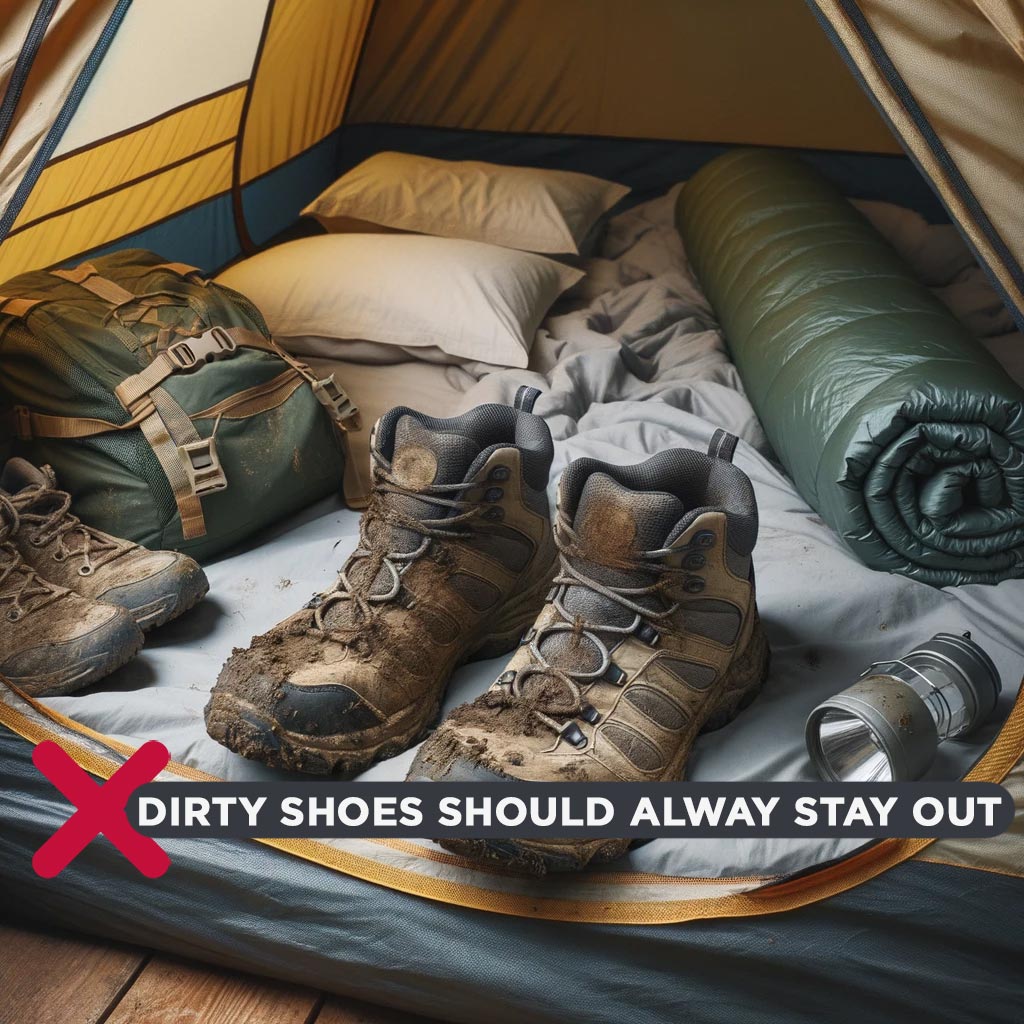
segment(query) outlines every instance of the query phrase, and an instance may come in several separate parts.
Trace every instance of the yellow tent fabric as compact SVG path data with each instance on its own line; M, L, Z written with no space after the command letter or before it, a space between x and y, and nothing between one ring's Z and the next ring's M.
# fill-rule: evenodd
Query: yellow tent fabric
M271 175L333 136L341 123L434 126L455 129L782 146L875 155L909 150L1018 312L1024 307L1024 228L1019 214L1024 164L1024 13L1010 0L788 0L700 3L695 0L556 0L174 0L8 0L0 24L0 90L9 84L25 54L31 25L50 7L45 33L9 130L0 145L0 280L31 268L50 267L171 222L184 211L205 210L191 237L208 240L207 261L222 262L278 231L337 169L334 152L323 156L317 180L294 173L289 186L296 196L279 219L252 224L259 205L246 200ZM60 118L112 21L120 25L73 117ZM273 205L272 192L262 189L260 203Z
M114 7L114 0L66 0L54 8L47 22L43 11L45 30L27 79L22 86L19 100L7 137L0 139L0 211L9 202L83 67ZM16 74L18 62L40 10L39 0L5 0L0 10L0 96L5 96Z
M249 242L240 191L246 183L281 166L332 132L340 124L373 0L178 0L172 5L142 1L132 4L62 143L43 170L0 249L0 280L32 268L52 266L131 235L213 198L234 195L235 229L243 246ZM75 78L84 59L72 61L95 42L95 11L72 40L63 39L69 54L57 77L66 84ZM12 52L25 27L23 18L5 33L2 53ZM7 166L4 170L14 186L27 168ZM174 72L176 63L187 63L188 75Z
M775 0L771 3L703 3L680 0L646 0L641 4L609 0L519 0L508 4L485 0L383 0L366 48L348 117L350 121L420 124L469 129L599 135L898 153L900 147L827 40L802 0Z

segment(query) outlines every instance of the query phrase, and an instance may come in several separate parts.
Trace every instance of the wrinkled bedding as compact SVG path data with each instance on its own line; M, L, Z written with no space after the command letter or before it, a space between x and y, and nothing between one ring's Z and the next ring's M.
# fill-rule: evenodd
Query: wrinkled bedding
M570 459L584 455L626 464L671 446L705 447L715 427L724 427L742 438L735 461L754 481L762 525L755 553L760 609L773 649L772 677L758 701L727 728L701 738L687 774L696 780L811 779L803 743L803 720L816 702L851 683L872 661L898 656L939 630L970 631L992 656L1003 677L1003 693L995 719L967 741L945 745L932 772L935 778L960 777L991 742L1016 693L1024 664L1024 580L942 589L868 569L858 562L798 495L773 458L705 298L694 283L672 222L673 193L613 218L598 257L586 262L587 276L547 319L538 333L528 370L501 370L479 365L351 363L321 356L313 362L334 369L370 423L391 405L407 404L432 414L453 415L481 402L509 402L524 382L543 390L535 410L548 421L557 444L551 494L560 470ZM211 597L183 619L151 635L141 656L102 684L74 697L50 699L47 704L102 733L133 743L156 737L166 743L175 759L231 780L266 778L278 774L228 752L207 738L202 722L207 695L226 656L328 585L357 539L358 516L327 501L209 566ZM916 215L879 202L861 206L925 279L1019 380L1024 376L1024 343L951 226L929 226ZM631 852L617 867L660 874L726 876L786 874L832 858L852 848L833 841L693 841L656 840ZM453 679L446 707L474 696L500 672L500 661L465 666ZM404 778L412 751L372 768L363 778Z

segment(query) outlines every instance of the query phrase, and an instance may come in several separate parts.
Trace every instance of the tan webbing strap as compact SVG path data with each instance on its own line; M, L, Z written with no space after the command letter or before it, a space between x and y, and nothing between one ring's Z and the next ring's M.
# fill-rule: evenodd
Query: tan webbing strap
M209 438L203 438L198 432L191 418L163 388L156 388L149 395L168 432L185 475L186 487L182 489L172 480L172 486L184 529L187 523L191 533L182 533L187 538L205 535L205 523L201 506L201 498L227 488L228 484L217 454L215 434L217 425Z
M364 508L368 502L371 485L369 477L369 467L354 459L348 433L363 429L359 410L340 386L335 382L333 374L324 379L319 379L309 366L296 359L273 341L260 333L249 329L234 327L226 330L239 347L255 348L273 353L295 369L309 382L315 395L327 410L337 430L345 461L343 490L346 502L351 508Z
M354 458L353 446L346 432L339 431L345 459L345 464L343 482L343 491L346 503L350 508L358 510L365 508L369 502L371 487L369 464Z
M23 406L17 406L12 409L8 418L12 430L20 440L29 441L35 438L62 439L77 439L136 428L144 417L153 413L153 404L146 400L132 417L122 425L96 418L58 416L35 412Z
M124 407L130 410L134 403L157 387L168 377L175 373L190 371L209 361L232 355L237 347L230 330L214 327L197 336L187 336L169 346L155 357L147 367L121 382L115 389L115 395Z
M274 378L262 384L256 385L236 393L228 398L191 415L193 421L205 419L246 419L278 407L288 400L295 391L306 384L305 380L294 368L290 367Z
M168 356L166 350L157 355L148 366L138 373L126 379L114 389L115 395L124 407L130 410L135 402L149 393L179 368L172 358Z
M206 532L205 522L199 498L195 493L183 460L159 412L155 410L150 415L143 418L139 425L163 470L172 490L181 521L183 538L187 540L204 536Z
M13 298L8 298L0 296L0 315L7 315L19 318L23 317L34 307L46 301L45 299Z
M203 277L201 271L197 267L187 264L179 262L168 262L156 265L151 270L168 270L182 277L196 277L205 284L208 280Z
M54 275L85 288L102 299L116 306L135 301L135 295L115 282L99 275L92 263L84 263L72 269L50 271Z

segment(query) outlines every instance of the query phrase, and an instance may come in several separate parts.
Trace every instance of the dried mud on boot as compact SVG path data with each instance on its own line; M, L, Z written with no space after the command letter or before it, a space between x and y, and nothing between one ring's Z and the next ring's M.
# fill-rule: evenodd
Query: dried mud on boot
M141 630L125 609L86 599L41 577L22 558L16 541L24 528L13 502L0 493L0 674L31 696L57 696L73 693L107 676L132 658L144 644Z
M205 573L193 559L174 551L151 551L132 542L106 534L80 521L70 512L71 494L58 488L55 474L49 466L38 468L20 458L9 459L0 473L0 493L5 493L19 514L21 526L15 541L22 558L43 577L87 599L125 608L144 631L161 626L188 611L205 596L210 588Z
M682 778L696 736L726 725L754 699L768 676L769 648L756 609L752 555L757 533L756 503L748 478L727 460L691 451L667 451L633 467L614 467L587 458L571 464L561 478L555 536L560 552L560 569L548 598L527 637L491 688L473 702L455 709L420 749L407 776L414 781L668 781ZM441 844L452 852L530 874L572 870L618 858L629 849L629 839L445 839Z
M376 426L372 450L374 483L370 503L361 520L359 541L333 588L231 656L221 672L206 711L208 733L235 752L273 766L315 774L350 777L418 742L435 722L452 671L469 660L509 653L541 607L555 568L555 551L545 490L552 454L550 433L538 417L503 406L481 406L460 417L442 421L400 408L388 413Z

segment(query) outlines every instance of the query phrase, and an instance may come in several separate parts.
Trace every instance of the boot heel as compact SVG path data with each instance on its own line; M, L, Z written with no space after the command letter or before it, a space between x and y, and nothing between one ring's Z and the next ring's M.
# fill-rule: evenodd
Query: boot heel
M710 732L724 727L755 700L768 676L770 667L770 648L759 618L755 614L755 620L751 636L746 648L735 660L726 677L719 701L701 729L701 733Z

